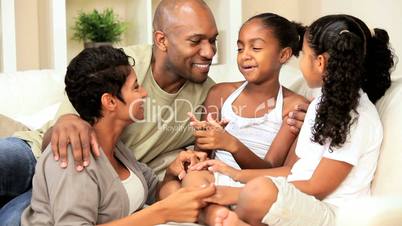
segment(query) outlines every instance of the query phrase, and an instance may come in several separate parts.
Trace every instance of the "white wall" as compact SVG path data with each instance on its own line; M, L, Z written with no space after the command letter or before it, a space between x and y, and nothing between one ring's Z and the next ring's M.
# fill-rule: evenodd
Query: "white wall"
M39 68L39 57L37 57L39 54L39 24L37 19L38 17L38 8L37 0L32 0L28 1L24 0L14 0L16 10L15 13L16 21L15 19L16 29L16 40L17 68L19 70L24 70L32 68Z
M114 12L118 14L120 18L126 18L126 9L128 8L125 0L115 0L111 1L105 0L95 0L97 1L92 0L88 1L88 0L84 1L80 0L68 0L66 6L67 15L66 13L67 24L67 42L68 54L67 59L69 61L80 52L83 48L83 43L76 40L72 40L73 32L72 27L74 26L76 17L77 17L80 11L87 13L95 9L102 11L107 8L113 8ZM127 41L126 37L123 37L122 43L125 43ZM134 24L130 23L129 26L135 26ZM133 39L136 39L133 34Z
M391 46L394 50L396 56L399 56L402 60L402 29L401 25L402 17L402 1L396 0L352 0L301 0L303 1L295 0L243 0L243 13L242 17L244 22L250 17L262 12L272 12L285 17L290 20L297 21L307 25L322 16L330 14L343 13L353 15L361 19L371 28L383 28L389 33ZM298 71L298 60L295 58L290 61L285 69L287 71ZM402 77L402 65L397 64L394 72L392 75L393 78ZM225 80L231 80L228 76Z
M401 24L402 20L402 1L396 0L355 0L351 1L345 0L321 0L321 9L317 10L322 15L338 13L344 13L353 15L361 19L371 28L384 28L389 34L390 38L390 42L394 50L396 55L402 59L402 28ZM396 69L393 74L393 77L400 76L402 75L402 65L397 65Z
M236 44L238 31L242 23L242 0L206 0L206 2L210 7L215 17L219 33L217 45L218 50L217 53L217 64L212 65L209 74L216 82L233 81L243 80L243 77L237 69L236 57L237 53L237 46Z
M359 17L371 27L379 27L384 28L388 31L391 38L391 42L396 54L402 58L402 31L400 23L402 19L402 1L396 0L356 0L352 1L346 0L253 0L205 0L211 7L215 16L220 34L219 39L219 64L212 66L210 74L217 81L231 81L243 79L237 69L236 60L236 42L238 29L246 19L258 13L267 12L273 12L281 15L289 19L308 24L320 16L335 13L347 13ZM49 19L47 6L50 0L15 0L16 13L17 51L17 60L18 70L47 68L52 62L49 30L46 23ZM70 40L71 36L70 27L74 24L73 20L76 14L80 9L87 10L94 8L102 9L106 7L112 7L123 19L132 18L130 31L124 36L122 44L130 44L148 41L147 37L149 31L144 32L141 23L147 15L139 6L139 2L151 2L152 12L160 0L115 0L111 1L105 0L65 0L67 4L67 23L68 59L70 59L82 49L82 43ZM297 60L293 60L288 65L294 69L298 69ZM398 65L393 76L402 74L402 67ZM132 15L136 15L136 20Z

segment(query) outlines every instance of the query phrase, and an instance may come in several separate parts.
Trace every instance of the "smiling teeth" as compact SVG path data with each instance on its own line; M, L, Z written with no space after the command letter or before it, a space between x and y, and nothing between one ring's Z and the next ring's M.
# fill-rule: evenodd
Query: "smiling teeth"
M207 64L194 64L194 66L202 68L207 68L211 65Z

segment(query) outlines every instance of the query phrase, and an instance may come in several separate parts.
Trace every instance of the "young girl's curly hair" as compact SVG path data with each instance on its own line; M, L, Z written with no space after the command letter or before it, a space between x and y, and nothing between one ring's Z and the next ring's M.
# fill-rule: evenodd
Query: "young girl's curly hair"
M394 64L392 52L388 46L389 38L387 32L381 29L375 29L375 34L372 36L366 25L360 20L354 17L347 15L330 15L321 18L314 22L307 30L305 35L308 44L313 50L316 55L324 54L328 54L328 60L323 80L322 93L321 99L317 109L316 119L313 128L313 134L312 141L316 142L322 145L329 141L331 148L342 146L345 142L351 126L356 118L352 115L358 115L356 109L358 105L360 96L359 90L362 89L366 92L373 103L383 96L385 92L389 87L391 82L390 77L390 71Z

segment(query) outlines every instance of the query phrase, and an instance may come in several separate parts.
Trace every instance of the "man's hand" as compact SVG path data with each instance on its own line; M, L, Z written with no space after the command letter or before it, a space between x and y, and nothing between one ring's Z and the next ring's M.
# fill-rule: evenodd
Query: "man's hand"
M53 128L51 139L51 146L52 150L55 160L59 161L61 167L63 168L67 167L68 162L67 155L67 148L69 144L71 144L76 168L77 172L83 170L83 167L88 166L90 160L89 156L91 151L96 157L100 155L99 148L95 132L91 125L77 116L78 115L68 114L69 115L64 115L59 118Z
M294 111L289 112L288 116L287 123L290 127L292 132L296 135L298 135L302 126L304 122L305 117L309 104L310 103L302 103L304 104L299 104L294 107Z
M207 159L207 153L199 151L185 150L186 151L181 151L174 161L171 163L167 169L166 174L174 177L178 177L180 181L186 174L187 167L191 167L196 164Z

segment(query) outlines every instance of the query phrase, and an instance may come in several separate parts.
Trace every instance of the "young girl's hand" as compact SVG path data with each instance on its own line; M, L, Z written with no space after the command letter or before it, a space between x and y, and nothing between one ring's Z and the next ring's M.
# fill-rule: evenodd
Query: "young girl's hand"
M239 170L232 167L226 164L219 160L214 159L212 160L207 160L199 163L189 168L189 170L201 170L206 169L212 172L218 172L226 175L237 181Z
M192 125L194 129L199 130L204 130L211 125L208 124L208 122L217 122L217 124L213 124L212 126L217 126L221 128L225 128L229 121L225 119L223 119L219 121L212 118L211 114L208 114L207 117L207 121L201 121L197 119L193 113L189 112L186 114L189 116L190 120L190 125Z
M218 122L212 118L210 114L207 115L207 121L197 121L193 120L190 124L195 129L193 133L196 139L196 146L204 150L209 150L222 149L232 153L235 149L237 141L237 139L227 132L224 128L228 122L223 120Z

